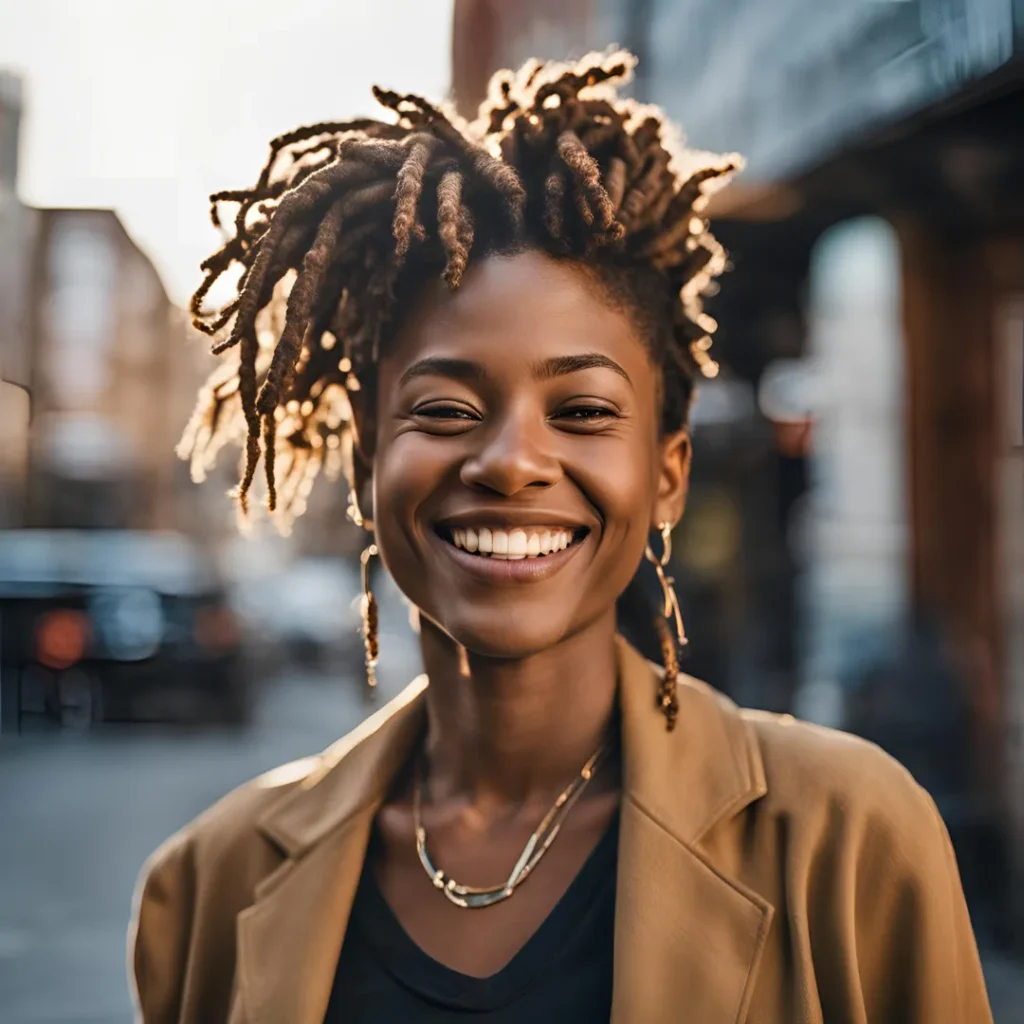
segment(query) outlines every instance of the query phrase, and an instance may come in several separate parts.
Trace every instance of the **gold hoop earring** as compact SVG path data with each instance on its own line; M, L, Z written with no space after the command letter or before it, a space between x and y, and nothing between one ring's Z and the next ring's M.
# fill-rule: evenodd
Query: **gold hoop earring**
M649 543L645 549L645 557L654 565L663 594L662 616L666 619L673 619L679 646L685 646L688 642L677 596L673 587L674 579L666 575L665 568L669 563L671 555L671 536L672 524L663 521L658 527L661 534L663 549L661 557L656 557Z
M658 525L662 540L663 548L660 558L655 555L649 543L645 548L645 557L654 565L663 595L661 614L655 621L663 656L664 673L658 690L657 703L665 716L668 731L673 731L678 713L678 659L676 645L684 646L688 643L677 595L673 587L674 579L667 576L665 569L671 557L671 523L663 522ZM675 637L670 626L670 621L675 629Z
M361 614L365 653L366 682L371 691L377 686L376 668L379 657L379 640L378 631L379 621L377 601L370 587L370 560L379 553L376 543L370 543L360 555L362 587Z

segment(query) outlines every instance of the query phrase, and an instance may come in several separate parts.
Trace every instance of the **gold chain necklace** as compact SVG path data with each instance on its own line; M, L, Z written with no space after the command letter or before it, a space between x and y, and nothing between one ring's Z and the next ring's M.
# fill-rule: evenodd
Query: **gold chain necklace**
M507 880L500 885L481 888L461 885L433 865L426 848L426 834L421 815L424 758L420 759L414 780L413 811L417 853L422 866L434 885L455 905L465 908L484 908L507 899L530 874L554 841L565 818L611 749L612 743L609 739L590 757L570 784L559 795L528 841Z

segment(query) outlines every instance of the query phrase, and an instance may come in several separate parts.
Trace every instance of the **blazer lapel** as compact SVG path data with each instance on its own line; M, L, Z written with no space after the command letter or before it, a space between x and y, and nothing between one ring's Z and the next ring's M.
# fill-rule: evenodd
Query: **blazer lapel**
M299 861L289 860L262 885L256 903L239 915L237 928L241 1019L246 1024L275 1024L286 1021L302 1024L320 1024L324 1018L348 917L364 860L373 817L373 812L364 812L338 828Z
M735 814L767 790L757 744L746 723L728 701L694 680L684 679L679 686L680 711L676 731L668 733L655 707L657 670L623 642L619 646L624 770L617 894L612 1024L667 1024L685 1018L708 1024L739 1024L746 1016L758 965L774 912L768 901L718 872L699 849L699 841L716 823Z
M348 918L364 862L374 817L395 775L422 727L425 677L420 677L395 699L323 755L312 772L259 822L260 830L286 855L282 865L258 885L255 901L237 919L238 991L231 1024L321 1024L326 1011Z

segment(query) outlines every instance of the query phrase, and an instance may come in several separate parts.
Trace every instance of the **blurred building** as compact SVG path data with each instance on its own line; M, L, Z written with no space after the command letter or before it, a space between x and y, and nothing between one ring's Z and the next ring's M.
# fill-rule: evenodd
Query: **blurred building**
M0 73L0 600L0 733L54 722L73 729L124 719L240 721L247 711L247 680L240 674L241 637L220 572L218 543L232 527L222 493L193 487L173 450L202 377L202 345L189 345L192 333L183 312L172 305L151 260L137 247L112 209L33 209L18 200L17 181L21 87L16 77Z
M732 375L707 384L695 417L695 483L683 534L696 558L686 572L693 647L715 682L747 703L786 709L871 735L905 761L935 794L954 835L983 930L1024 939L1024 906L1006 897L1024 890L1024 266L1024 9L1003 0L921 0L818 5L803 0L719 5L705 0L577 0L563 4L456 0L453 85L462 113L473 114L490 71L535 56L560 59L619 42L641 56L633 94L666 107L697 148L745 153L749 168L711 210L735 266L710 310L721 324L715 347ZM734 398L746 387L761 404Z
M170 302L151 260L136 246L113 211L98 209L33 209L20 202L16 193L21 92L18 78L0 72L0 425L3 435L0 475L0 528L39 527L161 529L188 527L193 489L183 485L188 475L173 457L173 448L193 398L198 375L184 317Z

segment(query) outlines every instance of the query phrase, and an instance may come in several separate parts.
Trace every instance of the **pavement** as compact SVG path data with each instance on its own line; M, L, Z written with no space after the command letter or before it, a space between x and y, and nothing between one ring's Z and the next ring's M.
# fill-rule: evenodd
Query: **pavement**
M323 748L358 722L370 710L357 679L289 672L273 680L262 692L253 723L243 730L161 731L129 727L81 735L58 733L0 740L0 1021L6 1024L126 1024L132 1019L125 970L125 936L134 882L144 859L161 841L227 791L264 770ZM1024 965L1010 960L988 957L986 964L998 1024L1024 1024ZM384 696L396 691L412 672L409 656L381 671Z

